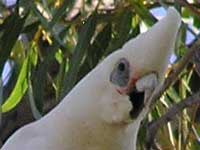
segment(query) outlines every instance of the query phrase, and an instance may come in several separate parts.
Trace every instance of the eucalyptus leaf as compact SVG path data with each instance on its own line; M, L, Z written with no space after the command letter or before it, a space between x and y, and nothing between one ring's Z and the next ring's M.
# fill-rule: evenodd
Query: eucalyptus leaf
M112 29L113 31L112 30L113 37L111 41L110 42L109 46L105 52L105 55L107 55L114 51L115 50L122 47L124 43L128 40L129 40L130 35L130 31L132 28L132 15L133 15L131 11L127 10L124 10L118 17L119 19L115 22L113 22L114 26ZM121 18L123 19L120 19Z
M74 52L71 59L70 58L69 66L70 66L66 76L64 80L64 84L62 93L61 97L64 97L72 88L76 82L77 76L80 66L81 62L86 51L90 43L92 37L95 31L96 25L96 15L94 14L92 15L91 15L83 25L82 28L79 33L78 42L74 50Z
M2 112L4 113L9 111L16 107L16 105L20 102L26 91L28 86L27 80L28 70L28 66L29 60L27 57L24 61L24 62L21 69L15 86L12 92L6 101L3 103L2 108Z
M4 27L5 27L2 37L0 39L0 74L2 73L3 67L5 62L9 57L13 47L18 39L18 37L23 29L24 24L26 19L28 15L28 14L24 17L22 19L16 11L15 13L7 18L4 23Z

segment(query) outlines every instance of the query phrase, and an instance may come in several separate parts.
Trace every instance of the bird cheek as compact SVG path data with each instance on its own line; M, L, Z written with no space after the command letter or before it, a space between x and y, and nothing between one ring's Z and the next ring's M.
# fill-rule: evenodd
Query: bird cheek
M132 78L128 83L128 85L126 87L116 88L116 92L120 95L127 95L133 90L138 79L139 78Z
M130 118L130 114L129 114L132 108L132 105L128 98L128 96L122 95L124 96L119 96L115 98L107 99L102 99L101 107L102 109L101 114L101 118L105 121L110 124L120 124L129 122Z

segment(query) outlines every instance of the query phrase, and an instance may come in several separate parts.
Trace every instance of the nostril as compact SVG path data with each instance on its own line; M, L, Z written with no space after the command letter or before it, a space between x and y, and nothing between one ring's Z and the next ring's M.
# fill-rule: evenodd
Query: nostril
M138 116L144 106L144 92L140 92L135 89L137 88L134 88L132 92L129 93L129 98L133 106L133 108L130 112L130 116L134 119Z

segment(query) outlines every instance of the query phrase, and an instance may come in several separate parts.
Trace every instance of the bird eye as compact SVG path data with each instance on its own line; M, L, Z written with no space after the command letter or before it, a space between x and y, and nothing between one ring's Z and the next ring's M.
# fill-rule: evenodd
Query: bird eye
M117 67L116 68L119 73L121 73L125 72L129 70L129 63L125 58L121 58L117 64Z
M124 63L125 62L120 62L118 65L118 70L122 72L125 71L126 67Z
M127 85L129 80L129 62L126 60L128 59L122 58L116 63L116 65L114 69L111 74L110 79L110 80L112 83L121 87L123 87Z

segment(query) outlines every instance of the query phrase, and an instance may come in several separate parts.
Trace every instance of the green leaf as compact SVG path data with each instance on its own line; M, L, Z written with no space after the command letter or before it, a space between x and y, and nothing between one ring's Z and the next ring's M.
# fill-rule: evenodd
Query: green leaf
M200 17L195 16L193 17L194 21L194 26L199 29L200 27L200 18L199 20Z
M22 18L19 16L17 11L15 12L5 20L4 25L5 28L2 36L0 40L0 74L2 73L3 67L5 62L8 58L9 57L13 47L15 44L18 38L18 37L22 30L26 19L28 15Z
M142 5L142 3L135 2L135 0L130 0L130 2L135 10L136 12L145 23L149 26L150 26L154 25L157 21L157 20L149 11L149 10L145 8L146 7Z
M37 48L36 43L33 42L32 47L31 45L30 58L31 64L34 66L36 66L38 61L38 52Z
M111 39L111 25L110 23L106 25L105 25L103 29L99 32L93 42L89 47L87 52L86 57L83 64L82 64L78 74L78 80L79 80L85 76L88 72L96 66L103 56L103 55L105 51L108 46Z
M103 56L104 52L108 46L111 39L111 35L112 31L111 24L107 24L103 29L97 36L92 44L89 48L88 50L88 54L87 61L90 61L91 60L92 62L91 67L93 67L89 69L91 69L96 66L99 61Z
M62 5L58 10L59 11L55 11L57 12L53 15L53 18L49 25L51 27L53 27L60 18L65 14L67 14L66 10L67 10L68 7L68 11L69 11L74 2L74 0L64 0L64 1Z
M38 10L35 3L32 1L31 0L32 5L31 3L31 9L32 11L37 17L40 21L43 26L47 29L50 30L48 22Z
M45 29L51 33L52 37L52 41L55 42L56 45L60 45L65 49L66 49L65 45L60 38L59 35L54 32L52 28L53 24L52 26L48 21L49 20L46 20L43 16L38 10L35 3L33 1L31 7L31 8L34 14L37 16L41 23L44 28Z
M61 64L62 64L63 60L63 52L60 50L58 50L55 55L55 57L58 63Z
M175 46L175 52L178 57L179 57L183 56L186 52L186 48L184 43L185 43L186 38L186 34L187 28L186 27L188 26L184 25L181 25L179 35L177 38Z
M191 15L188 9L184 8L182 8L182 17L185 18L189 18Z
M59 71L56 79L56 101L58 101L60 97L62 90L63 82L65 73L68 69L68 62L69 64L68 59L63 59L63 60L59 67Z
M2 112L4 113L9 111L13 109L20 102L28 87L28 78L27 80L28 76L29 71L30 73L31 65L35 67L37 63L38 55L37 50L35 46L35 44L33 44L30 51L29 51L28 55L24 60L22 66L20 70L19 75L14 88L10 95L7 99L2 106Z
M23 29L22 33L26 33L35 32L33 33L37 32L38 27L40 24L40 22L38 21L36 21L30 24L25 25L25 27Z
M179 96L174 87L170 87L167 92L168 96L175 102L180 102L181 100L180 96Z
M29 60L30 59L26 58L23 64L18 77L17 82L12 92L8 98L2 106L2 112L4 113L9 111L13 109L21 100L26 91L28 86L27 84L28 66Z
M44 91L47 79L47 74L49 66L52 64L55 59L55 55L57 48L58 50L58 45L55 45L50 48L48 55L43 58L44 60L40 63L38 63L38 67L32 75L33 83L33 94L36 105L36 106L40 112L43 112L43 108L44 94L45 94Z
M132 30L132 12L129 10L124 10L118 17L119 19L115 22L114 22L113 33L112 31L113 36L112 41L111 39L110 44L108 48L105 52L105 55L107 55L114 51L115 50L121 48L128 39L129 41L129 36L131 35L129 35L131 28Z
M13 61L15 61L15 63L19 66L21 66L22 65L24 60L26 57L25 55L26 51L23 45L22 41L18 40L17 40L13 48L12 49L12 55L11 56Z
M139 18L137 15L133 17L132 20L132 28L129 34L128 40L136 37L140 32L140 23L138 18Z
M42 115L37 108L35 102L33 94L32 84L29 78L28 83L29 83L28 86L28 94L31 110L33 115L36 120L37 118L37 120L41 118L42 116Z
M195 134L193 138L191 138L191 140L189 149L192 150L199 150L200 148L199 139L199 135L195 136ZM189 144L188 143L188 145L189 145Z
M84 24L79 34L79 39L77 44L73 52L74 52L71 59L70 60L70 65L69 71L68 71L63 83L64 83L64 88L63 88L61 97L64 97L72 88L76 82L77 76L80 66L81 62L86 51L90 43L92 37L95 31L96 25L96 15L94 14L92 14Z

